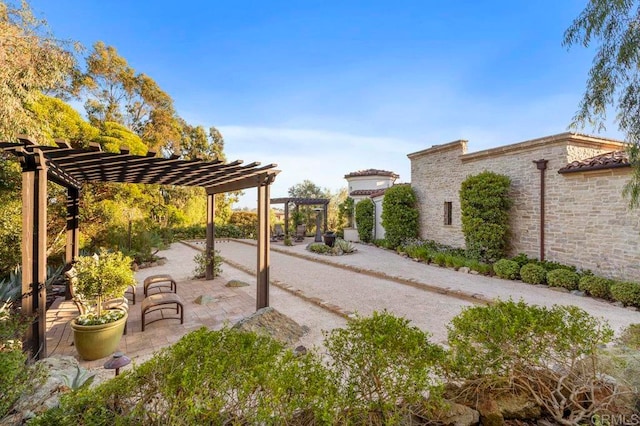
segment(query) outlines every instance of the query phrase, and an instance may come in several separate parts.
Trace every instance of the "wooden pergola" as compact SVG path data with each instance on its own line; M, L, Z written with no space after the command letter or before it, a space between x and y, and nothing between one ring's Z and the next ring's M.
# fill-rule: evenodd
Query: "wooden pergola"
M91 144L89 149L77 149L62 141L56 141L57 146L42 146L27 137L20 136L17 142L0 142L0 149L18 157L22 168L22 212L23 218L22 241L22 312L35 318L25 337L25 349L30 351L32 359L46 358L46 306L47 188L48 180L67 188L66 262L71 264L79 255L79 201L82 184L89 182L102 182L148 184L203 187L207 195L206 254L213 254L215 247L215 231L214 222L216 194L256 187L258 191L257 285L256 309L269 306L270 229L269 218L270 204L269 189L279 171L274 163L263 166L256 162L245 165L240 160L227 163L219 161L185 160L176 155L169 158L158 158L153 151L144 156L132 155L127 147L122 147L119 153L102 152L98 144ZM206 279L214 279L213 265L209 264L206 270Z
M275 198L270 200L270 204L284 204L285 208L285 236L289 237L289 204L291 203L295 205L295 212L299 211L299 205L322 205L323 209L324 227L323 231L326 232L328 228L327 218L329 199L321 198L299 198L291 197L289 198Z

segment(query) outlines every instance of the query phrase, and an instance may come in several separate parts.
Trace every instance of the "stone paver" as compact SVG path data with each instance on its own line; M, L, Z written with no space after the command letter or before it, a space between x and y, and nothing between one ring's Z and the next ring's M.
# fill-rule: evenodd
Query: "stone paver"
M195 280L190 278L194 268L193 257L199 252L179 243L158 254L169 259L165 265L140 270L135 274L139 284L136 289L137 299L136 305L130 305L127 334L123 336L119 349L131 357L134 363L140 363L146 360L155 352L177 341L185 334L203 326L213 329L219 329L225 324L232 324L254 312L256 308L255 278L248 274L225 265L223 273L213 281ZM179 320L168 320L156 322L147 326L145 332L141 332L140 305L144 297L142 283L148 275L170 273L178 282L178 293L185 302L185 317L184 324L180 324ZM322 339L322 330L345 326L347 320L304 301L274 286L271 290L272 301L271 305L300 324L308 326L311 331L300 340L300 344L310 347L320 343ZM78 358L73 343L73 337L69 322L79 314L72 301L65 301L60 297L47 312L47 344L48 356L57 356L68 355ZM79 360L82 366L94 369L106 377L112 376L113 372L104 370L102 366L108 358L92 361ZM251 284L249 287L229 288L224 285L231 279L244 281ZM201 295L210 295L216 300L205 305L194 304L195 299Z

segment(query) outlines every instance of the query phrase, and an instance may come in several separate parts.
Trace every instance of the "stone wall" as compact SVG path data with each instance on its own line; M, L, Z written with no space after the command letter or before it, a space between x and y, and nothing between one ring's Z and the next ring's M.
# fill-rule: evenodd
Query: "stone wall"
M635 279L640 275L640 221L638 213L628 211L627 202L622 196L622 188L630 176L630 168L579 173L557 174L558 170L570 162L621 149L622 145L615 141L566 133L558 135L468 154L466 141L457 141L411 154L411 182L417 196L420 212L420 237L459 247L464 247L464 237L461 230L459 191L461 183L467 177L487 170L509 176L512 182L510 194L514 202L510 215L511 235L508 254L525 253L532 257L540 257L540 173L534 161L542 159L548 160L545 176L546 193L545 254L546 259L590 269L599 274L613 277ZM448 201L453 203L452 225L444 225L444 203Z

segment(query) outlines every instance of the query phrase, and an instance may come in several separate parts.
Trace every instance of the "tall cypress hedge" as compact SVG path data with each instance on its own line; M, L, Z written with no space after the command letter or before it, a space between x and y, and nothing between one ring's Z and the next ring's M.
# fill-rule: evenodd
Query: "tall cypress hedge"
M373 235L373 228L375 223L374 210L374 204L372 200L368 198L356 203L355 212L355 219L359 237L362 242L371 242Z
M408 185L397 185L388 189L385 193L382 205L382 225L385 229L385 238L389 248L397 248L406 238L414 238L418 237L419 227L419 213L416 204L417 201L415 193L412 187Z
M512 202L508 194L511 182L509 177L486 171L477 175L468 177L461 185L460 195L462 222L462 230L465 237L466 248L469 255L482 260L492 262L504 257L508 243L509 225L509 212Z

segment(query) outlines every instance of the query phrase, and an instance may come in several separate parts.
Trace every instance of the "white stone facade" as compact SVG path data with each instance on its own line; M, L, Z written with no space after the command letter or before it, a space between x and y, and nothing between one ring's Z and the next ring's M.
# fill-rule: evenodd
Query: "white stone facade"
M461 231L461 221L459 192L461 183L469 176L485 171L490 171L508 176L511 180L511 196L514 202L510 214L511 232L509 254L525 253L529 256L541 258L541 239L540 226L541 172L533 161L548 160L545 172L545 195L544 258L590 270L599 275L637 281L640 276L640 211L629 211L627 200L623 198L621 191L633 172L630 167L559 174L558 170L569 163L613 151L624 150L624 144L618 141L570 133L557 135L473 153L467 153L467 141L462 140L438 146L407 155L411 162L411 181L417 197L420 214L420 237L463 248L464 237ZM452 224L445 226L444 213L444 202L452 202Z

